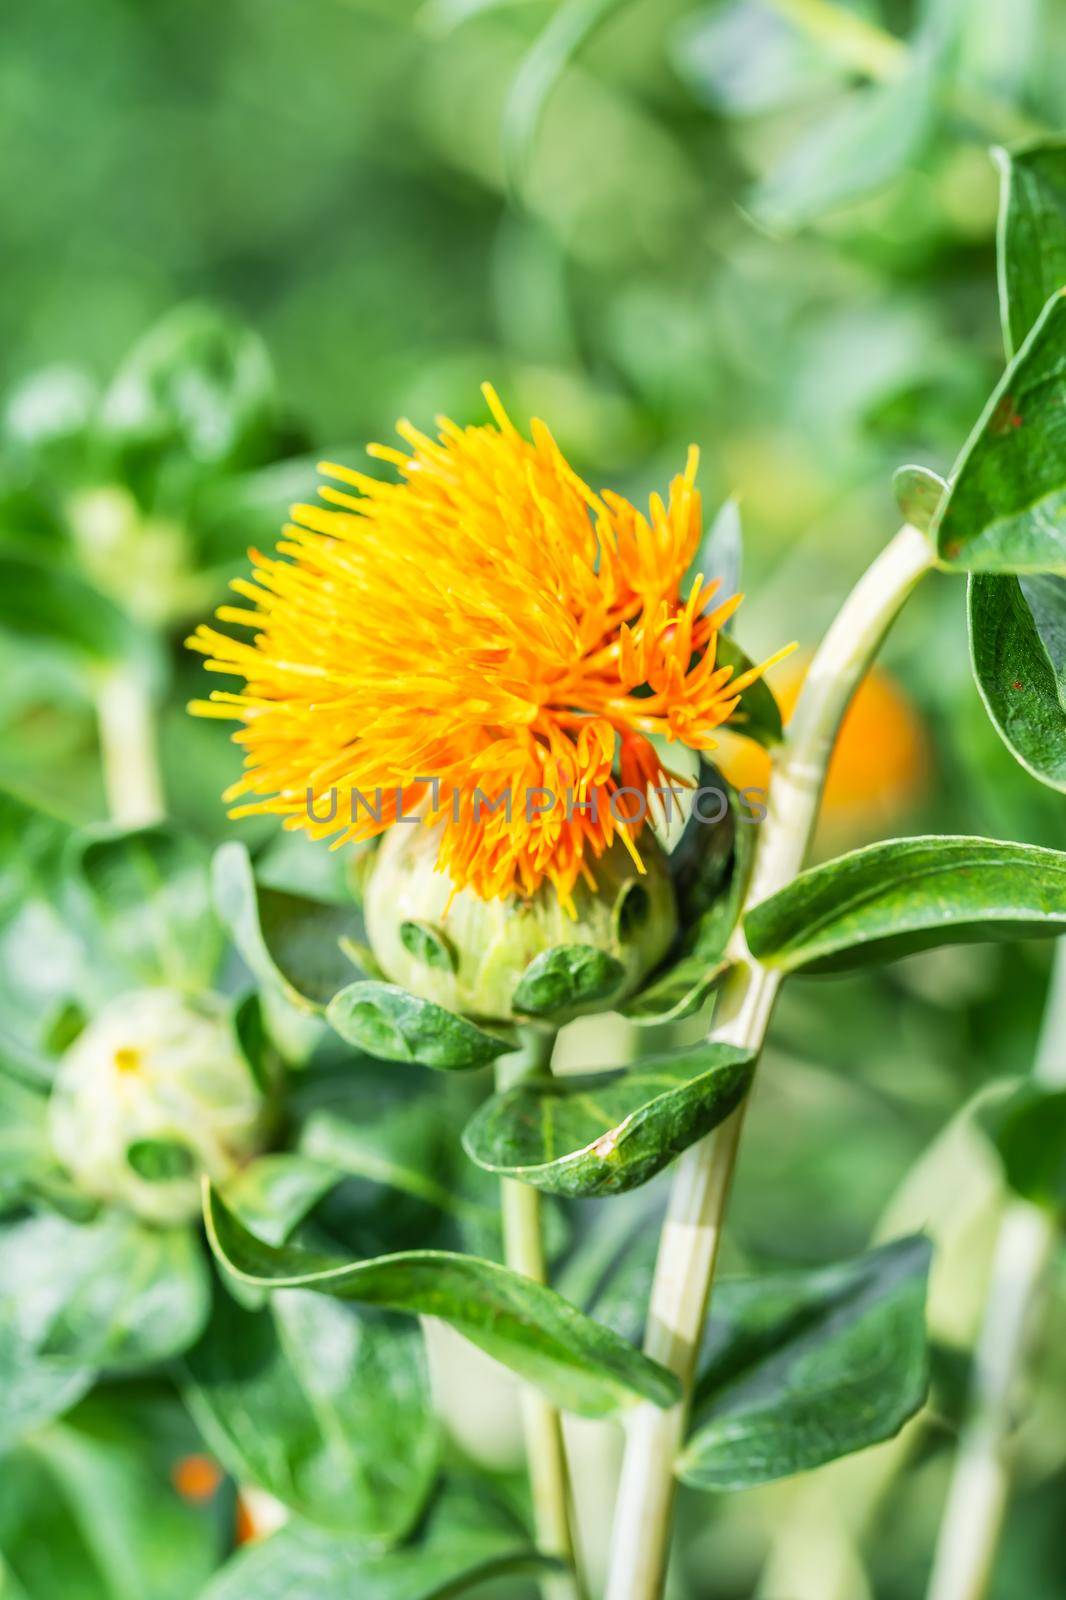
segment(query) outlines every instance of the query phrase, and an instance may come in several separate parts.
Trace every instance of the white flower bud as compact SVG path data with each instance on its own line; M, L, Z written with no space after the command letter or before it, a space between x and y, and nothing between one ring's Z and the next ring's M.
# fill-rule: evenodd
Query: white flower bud
M449 876L436 868L439 830L420 824L395 826L385 837L368 878L364 899L366 927L373 954L389 980L426 999L472 1017L501 1021L514 1020L513 992L532 959L560 945L588 945L611 955L624 968L624 977L599 1010L630 995L666 955L677 931L675 894L664 855L649 828L643 831L638 848L646 871L640 873L620 839L593 866L595 892L579 881L574 891L575 917L568 914L550 883L543 884L532 897L484 900L468 889L455 894ZM409 937L412 923L429 932L436 946L432 958L426 960L427 940Z
M54 1150L81 1190L98 1199L120 1203L151 1222L173 1225L198 1214L201 1172L221 1183L259 1148L266 1102L239 1048L224 1001L214 996L191 997L162 988L133 991L110 1002L87 1026L61 1059L51 1097L49 1115Z

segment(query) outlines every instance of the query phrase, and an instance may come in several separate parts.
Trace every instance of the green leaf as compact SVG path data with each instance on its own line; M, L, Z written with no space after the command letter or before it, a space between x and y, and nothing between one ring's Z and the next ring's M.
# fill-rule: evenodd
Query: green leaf
M216 911L251 971L260 981L280 990L291 1004L303 1012L318 1014L351 976L352 967L340 944L347 937L358 939L363 930L359 907L317 901L257 884L248 848L236 841L229 841L216 852L211 870Z
M72 831L68 824L0 790L0 1015L5 1036L3 1052L45 1050L49 1031L71 999L86 986L86 953L62 904L66 887L62 863Z
M886 842L861 849L806 871L784 889L751 909L744 922L750 950L760 961L789 972L836 972L895 959L912 952L956 943L1000 941L1054 935L1066 929L1066 853L1020 844L965 837L922 836Z
M326 1011L326 1019L341 1037L379 1059L416 1062L441 1070L463 1070L481 1067L514 1047L506 1041L486 1032L464 1018L391 984L368 981L352 984L334 996Z
M55 1156L48 1124L47 1098L40 1083L27 1082L0 1056L0 1212L17 1209L27 1204L42 1204L75 1221L89 1221L96 1212L96 1202L76 1189Z
M120 971L127 987L156 985L196 992L212 985L223 949L222 933L211 904L209 862L206 851L192 838L165 824L123 832L96 832L73 843L73 877L82 890L89 917L87 940L95 949L105 948Z
M336 1166L302 1153L278 1152L257 1157L245 1165L222 1189L226 1202L247 1227L269 1243L279 1245L287 1240L296 1226L328 1191L334 1187L343 1174Z
M19 1203L27 1193L32 1193L37 1183L56 1168L47 1128L47 1100L43 1094L20 1080L0 1059L0 1207Z
M0 1591L9 1600L8 1573L13 1573L31 1600L186 1600L208 1580L216 1563L219 1538L216 1507L185 1504L168 1478L177 1448L196 1449L195 1441L183 1433L171 1444L159 1437L158 1405L139 1394L134 1405L112 1392L105 1401L88 1401L70 1418L40 1430L4 1463L4 1492L0 1506L0 1547L4 1555Z
M49 1357L41 1348L50 1312L47 1290L38 1293L33 1273L15 1278L25 1264L19 1223L0 1226L0 1381L5 1402L0 1410L0 1450L5 1450L52 1418L63 1413L87 1392L95 1375L91 1367L77 1368Z
M47 645L51 649L68 653L81 666L100 667L133 657L144 658L146 665L151 652L148 640L114 602L72 571L10 548L0 548L0 632Z
M354 1541L339 1539L306 1524L291 1522L268 1540L245 1549L223 1567L200 1600L357 1600L456 1600L488 1581L557 1569L560 1563L536 1553L523 1529L489 1497L483 1484L472 1487L447 1487L433 1508L427 1526L410 1546L383 1554L371 1553Z
M752 1052L726 1045L708 1043L680 1052L649 1057L620 1073L587 1074L530 1080L486 1101L465 1129L462 1142L469 1156L481 1166L548 1191L575 1197L612 1194L640 1186L729 1115L746 1095L755 1066Z
M398 1327L389 1319L362 1316L352 1307L324 1297L284 1290L271 1296L268 1309L249 1312L220 1290L205 1336L187 1357L187 1399L206 1440L235 1477L267 1489L301 1517L381 1548L405 1536L423 1507L438 1471L439 1427L432 1406L420 1332L416 1326Z
M1049 1088L1032 1080L1021 1084L1005 1102L992 1105L980 1118L1002 1161L1006 1178L1012 1189L1029 1201L1060 1213L1066 1208L1066 1090Z
M780 709L769 685L762 679L757 679L742 691L738 708L730 719L729 727L769 749L781 741L783 731ZM718 666L731 665L735 677L751 669L753 662L728 633L720 633L717 638L716 662Z
M456 970L457 958L453 947L441 930L427 923L415 920L405 920L400 927L400 938L405 948L414 958L435 969L450 972Z
M543 951L531 961L524 971L514 992L513 1003L515 1010L536 1017L560 1017L606 999L619 988L625 977L624 966L606 951L580 944L566 944Z
M532 156L536 135L549 97L577 51L621 0L562 0L523 58L508 93L503 112L501 135L505 160L511 183L520 188Z
M300 1133L300 1150L332 1171L335 1180L340 1176L357 1177L401 1191L483 1230L499 1230L498 1211L465 1196L447 1169L447 1158L453 1148L448 1127L442 1124L442 1108L434 1101L424 1104L418 1102L391 1115L370 1116L338 1115L322 1108L309 1116ZM237 1206L243 1220L270 1242L275 1242L265 1230L257 1228Z
M125 1212L115 1209L84 1225L59 1216L39 1215L8 1225L0 1235L1 1278L13 1300L4 1303L3 1320L13 1325L31 1350L77 1368L108 1366L127 1370L152 1365L182 1351L198 1337L207 1314L208 1291L205 1261L193 1232L186 1228L165 1229L145 1226Z
M907 523L925 533L929 533L934 521L936 513L947 489L946 483L933 471L917 465L908 465L900 468L893 475L893 488L899 510Z
M1046 574L1024 578L974 573L969 583L969 633L974 673L984 704L998 733L1019 762L1039 781L1066 792L1066 578Z
M813 1468L893 1436L922 1404L929 1383L923 1308L931 1250L924 1237L904 1238L844 1264L823 1269L724 1282L716 1287L705 1365L699 1375L694 1398L694 1430L677 1464L678 1477L694 1487L716 1491L746 1488Z
M688 592L696 575L701 575L708 581L720 580L719 593L723 599L737 592L741 585L743 546L743 532L738 500L731 496L722 505L706 530L685 578L682 591Z
M743 902L757 830L751 809L709 763L701 761L697 781L700 788L725 795L729 808L719 823L702 822L698 813L690 813L684 829L668 860L675 885L682 931L677 958L619 1009L637 1025L654 1025L682 1019L698 1009L728 969L726 951Z
M289 1247L272 1248L248 1232L210 1189L206 1201L206 1220L211 1247L227 1269L245 1282L263 1288L301 1288L384 1308L440 1317L486 1352L550 1395L562 1408L591 1416L608 1415L642 1397L664 1407L674 1403L680 1391L673 1376L582 1314L555 1292L494 1263L443 1251L417 1250L352 1263Z
M942 563L953 569L987 572L1066 572L1066 291L1053 295L996 388L957 462L950 489L933 524Z
M994 152L1001 168L1002 180L998 251L1001 320L1008 357L1020 348L1051 295L1066 285L1066 140L1060 137L1034 143L1018 149Z
M811 131L789 145L785 156L756 189L749 201L753 214L765 227L785 233L800 229L829 212L858 201L893 181L919 156L933 129L936 65L932 52L912 53L912 64L898 81L855 88L829 113L818 117Z

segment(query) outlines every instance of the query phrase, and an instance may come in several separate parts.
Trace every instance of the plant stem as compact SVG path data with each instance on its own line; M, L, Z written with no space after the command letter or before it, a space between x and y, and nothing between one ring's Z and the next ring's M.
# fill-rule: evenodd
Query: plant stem
M1039 1323L1048 1265L1060 1236L1057 1221L1048 1211L1018 1199L1007 1208L998 1232L981 1330L977 1341L967 1420L961 1438L938 1539L928 1594L930 1600L983 1600L991 1582L1010 1491L1010 1441L1018 1392ZM1066 1087L1066 938L1057 942L1052 980L1032 1078L1047 1087Z
M674 1489L674 1466L686 1428L691 1387L714 1275L745 1109L743 1104L728 1120L679 1157L656 1265L645 1340L645 1352L678 1375L686 1398L668 1412L643 1403L632 1414L616 1511L606 1600L658 1600L665 1579ZM812 663L771 780L766 818L762 824L744 910L787 884L801 868L814 828L828 762L846 707L896 615L935 556L923 533L906 524L861 578L830 627ZM780 979L748 953L741 920L729 948L732 965L719 1000L711 1039L761 1050Z
M561 1419L555 1407L536 1389L523 1384L520 1397L527 1462L538 1550L566 1562L569 1571L546 1574L540 1581L544 1600L583 1600L571 1527L569 1486ZM541 1195L537 1189L512 1179L502 1179L500 1187L506 1265L541 1284L547 1281L541 1222ZM520 1080L548 1072L556 1035L530 1028L524 1031L522 1049L497 1063L497 1088L502 1091Z
M96 693L96 707L105 787L109 813L113 822L131 828L160 819L164 810L162 785L158 764L156 734L150 689L145 680L145 672L134 664L114 668L99 680Z

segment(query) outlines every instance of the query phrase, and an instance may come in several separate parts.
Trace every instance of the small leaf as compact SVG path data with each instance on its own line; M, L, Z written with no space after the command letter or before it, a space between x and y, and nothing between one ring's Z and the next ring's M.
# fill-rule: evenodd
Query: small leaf
M560 1569L560 1562L537 1553L513 1515L499 1507L481 1483L472 1488L445 1487L416 1543L384 1554L370 1550L356 1540L339 1538L304 1522L292 1521L266 1540L256 1542L232 1556L202 1593L200 1600L456 1600L474 1591L489 1593L484 1584ZM504 1594L502 1586L490 1592Z
M1017 760L1039 781L1066 792L1066 578L1049 575L1025 577L973 574L969 587L970 644L974 673L984 704L998 733Z
M959 459L934 526L941 562L949 568L981 572L1066 572L1066 290L1052 296L991 397Z
M291 1004L305 1013L319 1014L351 975L351 964L340 944L344 938L358 939L363 931L359 907L317 901L258 885L246 846L231 840L216 851L212 871L214 900L219 915L253 974L262 982L280 990Z
M999 233L1000 310L1008 356L1020 348L1050 297L1066 283L1066 140L1059 136L1010 151L995 151L1003 176Z
M937 474L926 468L915 465L907 465L898 469L893 476L893 487L898 507L905 521L923 533L929 533L941 501L947 489L946 483Z
M372 981L354 983L335 995L326 1010L326 1019L341 1037L380 1059L417 1062L441 1070L463 1070L480 1067L513 1048L510 1043L484 1031L464 1018L393 985Z
M666 1407L676 1402L680 1391L673 1376L577 1310L556 1293L516 1273L479 1258L442 1251L417 1250L358 1261L346 1261L296 1249L271 1247L247 1231L209 1188L205 1211L209 1242L219 1261L242 1281L264 1289L302 1288L368 1305L442 1318L483 1350L550 1395L561 1408L592 1416L609 1415L641 1398Z
M425 922L409 919L400 924L400 938L406 950L417 960L432 968L443 971L455 971L457 964L456 954L450 942L440 930Z
M406 1534L423 1507L438 1471L439 1425L433 1412L421 1336L416 1325L396 1326L391 1319L362 1317L354 1307L320 1296L284 1291L272 1295L267 1310L248 1311L219 1291L205 1336L188 1355L186 1398L206 1440L234 1476L265 1489L302 1518L380 1547L391 1545Z
M839 1266L722 1282L715 1290L705 1358L694 1396L694 1431L677 1464L677 1476L694 1487L716 1491L742 1489L808 1470L891 1437L921 1406L929 1383L923 1308L931 1249L925 1238L904 1238Z
M625 970L621 963L607 952L590 946L575 944L557 946L539 954L527 966L514 992L513 1005L515 1010L536 1017L560 1017L565 1013L573 1014L582 1008L605 1000L619 988L625 977Z
M963 837L926 836L890 841L856 851L806 871L784 889L753 908L744 919L749 948L760 961L788 972L836 972L895 959L910 952L956 943L998 941L1054 935L1066 930L1066 853L1021 844Z
M1051 1088L1033 1081L1023 1083L1004 1103L994 1103L980 1118L1002 1161L1007 1182L1021 1196L1058 1214L1066 1210L1066 1090Z
M746 1095L754 1069L754 1057L747 1051L721 1044L704 1044L685 1051L646 1058L627 1071L539 1079L525 1082L485 1102L464 1131L463 1144L469 1156L481 1166L551 1192L573 1196L597 1196L621 1192L647 1182L682 1151L724 1120Z
M122 986L160 986L195 991L211 986L222 952L222 934L211 903L208 853L194 840L170 826L156 825L124 832L98 831L78 838L71 847L72 876L82 891L87 916L86 940L93 948L106 950L122 974Z

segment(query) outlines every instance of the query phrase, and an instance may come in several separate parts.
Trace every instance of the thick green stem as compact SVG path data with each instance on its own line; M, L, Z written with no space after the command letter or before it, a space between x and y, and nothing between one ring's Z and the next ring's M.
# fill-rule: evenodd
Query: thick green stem
M96 693L96 707L105 787L110 817L117 824L133 827L158 820L164 812L163 790L158 763L156 730L150 691L143 672L131 664L113 669L100 679Z
M686 1428L690 1391L717 1261L744 1113L743 1105L726 1122L679 1157L654 1275L645 1342L646 1352L679 1376L686 1398L670 1411L643 1404L632 1413L615 1518L606 1600L659 1600L665 1579L674 1492L674 1466ZM767 816L761 827L745 908L757 903L789 882L801 868L813 832L828 762L845 710L895 616L935 557L928 539L915 528L905 525L859 581L831 626L812 664L771 781ZM780 978L751 957L739 924L729 950L733 963L718 1004L711 1038L761 1050Z
M582 1600L571 1522L571 1500L560 1414L540 1392L525 1384L520 1396L529 1480L538 1549L563 1561L569 1570L546 1575L540 1582L544 1600ZM539 1283L547 1282L541 1218L541 1195L536 1189L512 1179L502 1179L501 1200L506 1265ZM525 1032L522 1049L497 1064L497 1086L500 1091L523 1079L548 1072L555 1038L552 1033L530 1029Z
M1057 1220L1043 1209L1020 1200L1010 1204L1001 1222L991 1270L985 1309L976 1349L967 1420L959 1446L940 1531L928 1593L929 1600L983 1600L990 1587L1010 1492L1010 1441L1019 1389L1024 1381L1027 1358L1040 1323L1048 1266L1060 1235ZM1032 1074L1035 1080L1049 1087L1066 1087L1066 938L1059 941L1040 1043Z

